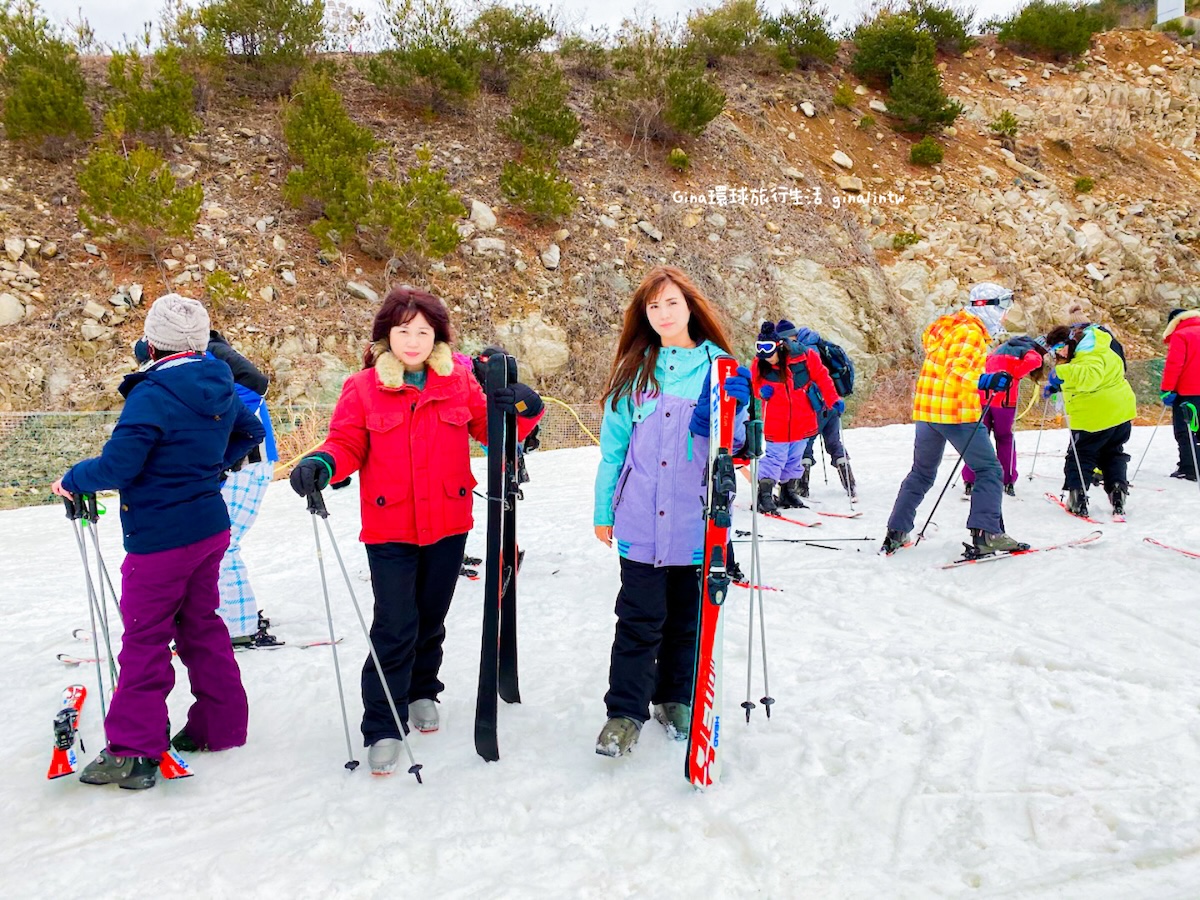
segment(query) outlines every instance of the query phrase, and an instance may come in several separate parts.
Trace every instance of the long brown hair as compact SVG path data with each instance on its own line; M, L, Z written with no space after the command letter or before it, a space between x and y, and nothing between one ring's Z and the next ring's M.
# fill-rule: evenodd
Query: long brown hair
M373 321L371 337L372 343L388 339L392 328L409 322L420 312L434 330L435 342L451 343L453 333L448 311L442 300L430 293L406 286L392 288L386 296ZM364 369L375 366L375 358L370 345L364 351Z
M610 400L614 412L621 397L648 392L658 394L660 387L654 375L661 339L651 326L646 314L647 304L660 293L669 282L679 287L690 312L688 328L689 337L698 344L709 340L731 355L730 340L713 304L680 269L670 266L657 266L648 273L635 291L631 302L626 311L617 349L603 397Z

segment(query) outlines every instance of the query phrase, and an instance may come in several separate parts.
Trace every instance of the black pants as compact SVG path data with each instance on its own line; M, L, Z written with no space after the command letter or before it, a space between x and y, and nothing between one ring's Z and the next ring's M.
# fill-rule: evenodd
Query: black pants
M370 634L402 722L407 723L409 700L435 699L445 686L437 679L443 657L444 623L461 570L467 534L450 536L430 546L400 543L372 544L366 546L375 601ZM361 676L364 711L361 729L367 746L382 738L400 736L369 652Z
M1172 420L1174 436L1179 449L1179 460L1178 469L1184 476L1194 480L1197 475L1193 453L1193 447L1197 457L1200 457L1200 432L1194 433L1190 431L1187 424L1191 417L1191 410L1183 408L1185 404L1191 404L1200 411L1200 395L1181 396L1174 403Z
M1127 486L1127 467L1130 457L1124 451L1124 446L1131 435L1131 423L1127 422L1097 432L1071 431L1074 450L1069 446L1064 464L1065 490L1084 489L1092 483L1094 468L1100 468L1105 491L1112 492L1116 486ZM1081 471L1083 480L1079 481Z
M700 596L699 566L656 567L622 558L620 562L622 586L616 601L617 622L611 657L609 690L605 697L609 717L626 717L642 723L649 719L648 704L672 702L691 703L694 672Z

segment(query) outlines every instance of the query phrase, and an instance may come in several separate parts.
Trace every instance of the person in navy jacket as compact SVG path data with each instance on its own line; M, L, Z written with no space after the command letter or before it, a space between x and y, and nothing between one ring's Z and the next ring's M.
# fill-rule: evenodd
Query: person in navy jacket
M224 476L265 439L264 427L237 397L229 366L205 354L209 338L209 316L201 303L171 293L155 301L144 322L151 361L140 371L126 377L119 390L127 400L115 430L98 457L76 464L52 488L64 498L118 488L125 550L120 607L125 630L119 655L120 675L106 721L107 747L82 773L81 781L136 789L154 786L159 758L168 748L167 697L174 683L171 642L187 669L194 700L182 732L200 749L220 750L244 744L247 730L247 702L226 627L217 614L219 565L229 541L230 520L220 491Z

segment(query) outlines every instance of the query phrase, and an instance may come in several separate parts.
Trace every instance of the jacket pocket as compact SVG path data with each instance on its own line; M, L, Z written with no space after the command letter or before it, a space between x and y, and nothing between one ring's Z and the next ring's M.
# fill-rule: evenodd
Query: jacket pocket
M384 433L391 431L405 422L405 414L401 409L384 412L370 412L366 417L366 426L369 432Z
M474 485L472 477L470 484L447 481L444 485L445 495L445 522L446 534L453 534L462 533L470 530L473 524L472 510L473 506L473 498L472 489Z
M632 471L632 466L627 466L621 475L613 495L612 508L614 512L621 501L625 485Z

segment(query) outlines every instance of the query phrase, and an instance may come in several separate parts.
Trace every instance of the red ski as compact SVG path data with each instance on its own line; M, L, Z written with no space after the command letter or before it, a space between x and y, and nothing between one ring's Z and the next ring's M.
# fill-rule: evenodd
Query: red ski
M1026 550L1018 550L1007 552L999 552L976 557L962 558L940 567L946 569L972 564L989 562L1007 558L1080 546L1092 543L1100 539L1102 535L1102 531L1095 531L1080 538L1049 546L1033 547Z
M856 511L852 513L842 513L821 511L817 511L817 515L837 518L854 519L861 517L864 514L860 511ZM821 523L814 523L818 525Z
M774 592L779 592L783 589L768 585L753 585L747 581L734 581L733 584L741 588L748 589L759 589Z
M721 357L713 361L709 380L710 430L705 511L706 523L696 659L687 752L685 762L685 775L694 787L701 789L718 782L720 773L720 744L723 623L721 613L730 583L725 556L731 520L731 500L737 485L732 453L736 403L724 390L725 380L736 372L737 361L729 357Z
M163 778L170 780L185 778L194 776L188 765L179 754L172 750L168 750L161 755L159 771Z
M796 525L804 527L818 527L823 523L819 522L806 522L776 513L759 513L765 517L784 521Z
M74 773L77 760L74 748L78 730L78 719L88 692L85 686L76 684L68 687L63 691L61 708L53 722L55 744L47 779L55 779Z
M1151 537L1145 537L1144 542L1158 547L1176 552L1184 556L1195 559L1200 559L1200 552L1197 552L1169 545Z
M1077 518L1092 524L1103 524L1099 521L1089 516L1082 516L1071 511L1060 497L1051 493L1046 493L1045 496L1047 500L1058 506L1070 515Z

